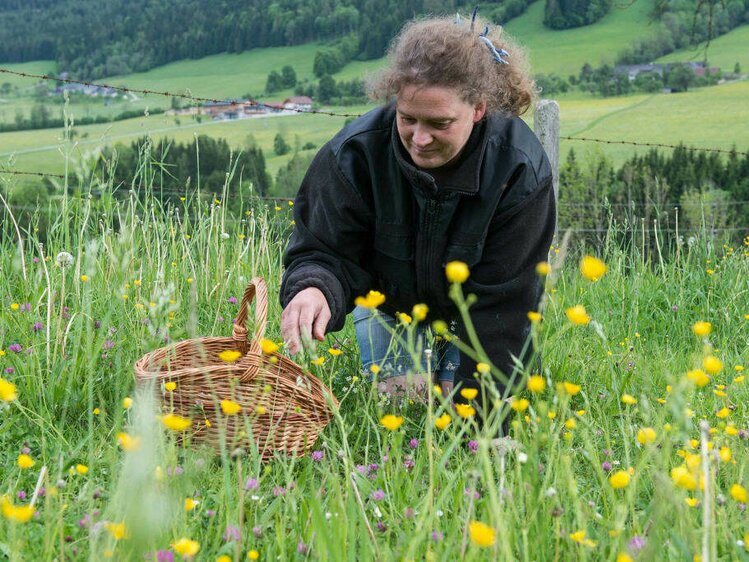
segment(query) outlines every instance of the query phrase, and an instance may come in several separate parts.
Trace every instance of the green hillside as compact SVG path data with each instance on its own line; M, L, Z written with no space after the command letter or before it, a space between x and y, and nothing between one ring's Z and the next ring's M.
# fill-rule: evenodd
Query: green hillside
M574 29L555 31L543 26L544 2L536 2L531 5L525 14L509 22L505 29L529 50L532 72L537 73L555 73L566 78L570 74L577 74L584 63L588 62L595 66L605 63L613 64L617 54L635 38L647 31L648 19L647 15L651 3L647 0L635 0L630 3L615 4L610 13L596 24Z
M711 66L719 66L723 72L731 72L736 62L739 62L743 73L749 72L749 25L745 25L731 31L726 34L715 39L708 45L707 58ZM681 50L658 59L657 62L678 62L695 60L700 61L704 60L705 52L704 48L697 49Z
M749 150L749 130L745 125L749 120L749 82L744 81L676 94L641 95L600 99L582 95L560 97L562 136L581 136L600 139L677 144L681 142L698 147ZM78 127L75 146L70 148L75 159L99 147L119 142L127 143L147 133L160 137L170 137L185 142L191 140L197 133L226 138L232 146L241 149L252 135L265 152L269 171L273 174L288 161L289 155L278 157L273 154L273 139L279 131L293 147L297 136L301 144L311 142L320 146L344 124L344 118L321 115L298 115L246 120L199 123L183 118L178 125L174 117L152 115L110 124ZM14 158L16 169L59 173L63 168L61 129L0 134L0 163ZM637 149L633 146L572 141L562 141L563 154L573 147L581 154L593 151L604 153L618 164L630 157ZM695 108L704 108L699 121L712 123L709 127L695 127ZM367 107L333 108L333 110L357 113L366 111Z
M273 70L279 70L285 65L291 65L295 70L299 81L313 78L312 68L315 54L320 45L315 43L309 43L301 46L257 49L237 54L221 54L194 60L185 60L165 65L143 73L107 78L105 82L117 85L126 85L134 88L173 91L202 97L229 98L240 97L249 93L258 98L263 94L268 73ZM291 93L291 90L273 94L274 100Z

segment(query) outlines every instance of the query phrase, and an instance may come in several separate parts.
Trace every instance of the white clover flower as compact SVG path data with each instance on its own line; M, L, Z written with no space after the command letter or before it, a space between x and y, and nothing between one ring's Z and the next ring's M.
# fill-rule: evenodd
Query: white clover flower
M221 238L225 240L230 238L230 236L227 232L223 232L221 235Z
M517 459L519 463L523 464L527 462L528 458L527 454L522 452L519 452L517 455Z
M64 251L59 253L56 257L56 264L60 267L64 268L72 264L74 260L73 256L69 253Z
M545 492L545 496L548 497L554 497L557 493L557 492L554 487L549 487Z

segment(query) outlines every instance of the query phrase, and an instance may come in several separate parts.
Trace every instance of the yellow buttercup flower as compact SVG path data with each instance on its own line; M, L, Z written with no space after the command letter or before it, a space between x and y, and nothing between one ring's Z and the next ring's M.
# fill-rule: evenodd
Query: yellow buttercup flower
M537 274L540 276L546 276L551 272L551 268L548 262L544 261L542 261L537 264L535 269Z
M30 505L18 506L13 505L6 495L0 498L0 510L5 518L16 523L25 523L30 520L34 513L34 507Z
M340 349L336 348L329 348L328 351L328 353L332 356L336 357L341 355L344 352Z
M724 419L730 415L730 410L726 407L722 408L716 412L716 416L719 418Z
M616 562L634 562L634 559L625 552L622 552L617 555Z
M563 382L562 387L565 393L569 394L571 396L578 394L581 390L581 385L576 384L569 382Z
M478 394L478 389L472 388L464 388L460 390L460 395L464 398L468 400L472 400L476 398Z
M614 490L618 490L622 488L626 488L629 484L629 473L625 470L618 470L609 477L609 483Z
M242 355L241 351L233 350L224 350L218 354L219 359L227 363L232 363L238 360Z
M709 322L703 321L699 321L692 325L692 330L694 334L700 337L704 337L710 334L712 330L712 324Z
M529 405L529 401L524 398L520 399L516 399L511 402L511 408L516 411L521 412L525 411Z
M723 368L723 362L716 357L712 356L708 356L703 359L703 367L706 372L712 375L718 374Z
M580 530L569 534L571 540L577 543L590 548L594 548L597 544L596 542L586 537L586 530Z
M325 360L326 359L322 356L316 358L311 360L311 363L317 366L320 366L324 364Z
M173 392L176 388L177 386L176 382L170 381L171 382L166 382L164 386L165 390L169 392Z
M381 371L381 367L375 364L371 365L369 370L375 375L376 375Z
M709 383L710 379L706 373L700 369L696 369L686 372L687 379L699 387L704 387Z
M264 354L269 355L274 353L278 351L279 345L271 340L266 339L262 338L259 343L262 351Z
M671 471L671 478L673 482L677 487L691 491L695 490L698 484L697 480L692 472L685 466L681 465L682 466L674 467Z
M412 317L406 313L400 312L396 314L399 320L405 325L410 325L412 321Z
M452 420L451 415L445 413L435 419L435 426L440 430L444 430L448 427Z
M192 498L186 498L184 501L184 509L187 513L193 510L199 505L199 501L197 501Z
M483 374L488 374L490 371L490 365L486 363L482 362L478 362L476 366L476 369L478 373Z
M729 492L732 498L738 502L744 504L749 503L749 495L744 487L739 484L733 484L730 489Z
M162 424L167 428L173 431L178 432L184 431L190 427L192 423L190 419L174 414L169 413L161 417Z
M397 416L390 414L388 414L383 416L380 420L380 424L390 431L396 431L403 423L405 419L401 416Z
M546 386L545 379L541 376L537 375L533 375L528 378L527 385L528 390L535 393L539 393L544 391Z
M27 469L32 467L35 465L35 461L27 454L20 454L17 459L17 465L22 469Z
M470 275L470 271L468 267L464 262L458 261L452 261L446 264L445 272L447 279L450 283L457 283L461 284L465 282Z
M223 413L228 416L235 415L241 411L241 405L231 400L225 399L220 401L220 405Z
M141 441L139 437L134 437L125 432L118 432L116 438L117 442L122 448L124 450L128 452L134 451L138 449Z
M256 550L250 550L247 555L248 560L250 560L254 561L259 559L260 555L258 551Z
M495 544L496 540L496 533L494 529L482 522L476 521L469 522L469 534L473 543L481 547L489 547Z
M729 462L732 458L732 453L729 447L724 446L719 449L719 457L722 462Z
M579 304L573 307L567 308L565 312L567 317L573 324L578 325L587 325L591 319L583 305Z
M604 262L597 258L586 254L582 259L580 263L580 271L585 278L591 281L597 281L606 273L608 268Z
M88 473L89 472L89 468L85 465L81 464L77 464L75 467L75 471L80 475L84 475Z
M125 409L130 409L132 406L133 402L132 398L128 397L125 397L122 402L122 407Z
M413 317L417 322L421 322L425 320L428 314L429 310L428 305L421 303L415 305L412 309L412 313Z
M629 394L623 394L621 398L622 403L623 403L627 405L633 405L637 403L637 399L631 395Z
M0 377L0 400L5 402L9 402L17 400L17 396L16 385Z
M375 309L385 302L385 295L378 291L370 290L366 296L362 296L356 297L355 301L355 305L370 309Z
M111 522L105 522L105 528L112 537L117 541L129 538L129 533L127 528L124 522L117 523Z
M476 411L474 407L468 404L463 404L457 403L459 404L455 404L455 409L459 416L465 419L471 418L476 415Z
M196 541L186 538L181 538L171 545L174 550L179 554L185 557L192 557L196 555L200 549L200 544Z
M637 436L637 441L641 444L646 445L654 442L656 438L656 434L655 430L651 427L646 427L639 430Z
M534 311L529 311L527 314L527 318L534 324L538 324L542 319L542 315L538 312Z

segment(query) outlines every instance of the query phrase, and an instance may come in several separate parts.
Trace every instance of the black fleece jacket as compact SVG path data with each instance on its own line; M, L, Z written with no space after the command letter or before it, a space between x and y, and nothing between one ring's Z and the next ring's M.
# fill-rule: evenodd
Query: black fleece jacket
M457 335L468 342L455 306L449 298L444 268L447 261L464 261L472 272L462 290L477 297L469 313L480 340L491 361L509 377L514 371L515 359L527 362L531 346L521 355L529 335L528 311L537 309L543 286L535 271L536 264L547 259L555 225L555 203L550 165L538 139L520 118L489 114L475 128L457 164L433 176L415 167L398 138L393 104L373 110L352 122L321 148L311 165L297 195L294 210L295 228L286 251L280 299L283 307L301 290L312 286L322 290L333 314L326 331L340 331L356 297L374 289L386 294L386 302L381 308L385 313L410 312L414 304L427 303L431 319L457 320ZM474 388L475 362L463 355L455 382Z

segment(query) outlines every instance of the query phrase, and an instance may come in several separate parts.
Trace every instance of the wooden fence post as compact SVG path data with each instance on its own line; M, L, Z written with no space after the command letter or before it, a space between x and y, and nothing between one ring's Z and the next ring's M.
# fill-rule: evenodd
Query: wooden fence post
M534 130L542 145L545 150L551 164L553 175L553 185L555 196L558 202L559 176L560 144L560 110L557 101L542 99L537 105L534 117Z

